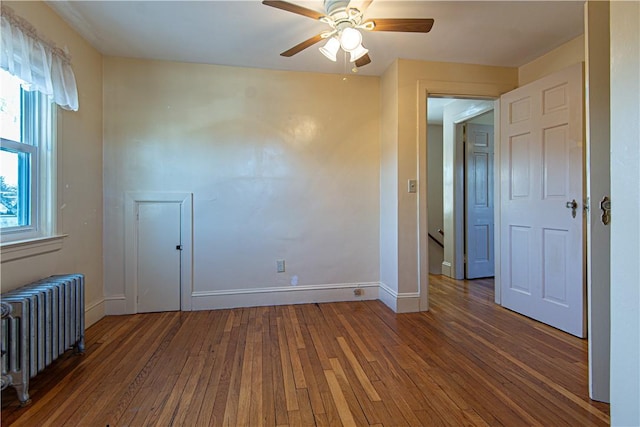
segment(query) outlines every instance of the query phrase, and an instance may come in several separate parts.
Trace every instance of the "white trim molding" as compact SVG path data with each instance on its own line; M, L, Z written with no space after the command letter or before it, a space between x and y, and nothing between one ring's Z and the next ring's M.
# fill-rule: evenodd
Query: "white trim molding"
M410 313L422 311L426 311L423 308L421 311L421 296L420 292L403 293L399 293L389 287L383 283L379 283L379 299L396 313Z
M197 311L279 305L373 300L379 300L397 313L409 313L421 311L421 297L419 292L405 293L398 293L383 283L377 282L361 282L357 283L346 283L277 287L250 288L208 291L195 291L191 293L191 310ZM131 314L128 308L126 294L120 294L105 297L103 302L105 315L118 315ZM100 303L95 304L90 308L96 310ZM360 291L362 295L356 295L356 290Z
M379 285L379 300L381 301L395 312L397 308L397 292L390 288L385 284L381 282Z
M3 243L0 248L1 254L0 259L2 263L35 256L60 250L63 246L63 239L68 236L67 235L61 235L42 237L20 241L10 242Z
M106 315L121 315L128 314L126 304L126 298L124 294L108 296L104 297L104 307Z
M193 204L193 193L187 192L125 192L125 301L127 314L133 314L137 312L137 219L137 208L140 203L159 202L181 203L181 236L182 242L181 261L180 306L182 311L192 311L191 299L193 288Z
M85 308L85 327L87 328L95 323L105 316L105 300L101 299L97 301L87 305Z
M379 282L369 282L367 283L347 283L280 287L251 288L243 289L208 291L198 291L192 293L192 310L206 310L277 305L300 304L370 300L378 299ZM359 296L355 295L355 289L359 289L363 293Z
M518 86L510 83L489 83L442 81L419 79L417 83L417 139L416 143L418 164L418 187L427 190L419 193L422 198L426 198L428 190L428 185L425 162L427 157L427 103L430 95L480 99L488 101L498 100L502 94ZM417 214L418 228L418 287L422 300L421 310L428 310L428 293L429 289L428 270L428 241L427 234L421 229L427 225L428 209L425 201L418 201L418 210ZM450 277L455 273L456 265L449 262L442 263L442 273ZM449 240L445 245L455 250L454 239L455 235L445 230L445 234ZM499 241L499 235L495 233L495 240ZM499 176L494 175L494 179L499 181ZM406 311L394 310L399 313Z

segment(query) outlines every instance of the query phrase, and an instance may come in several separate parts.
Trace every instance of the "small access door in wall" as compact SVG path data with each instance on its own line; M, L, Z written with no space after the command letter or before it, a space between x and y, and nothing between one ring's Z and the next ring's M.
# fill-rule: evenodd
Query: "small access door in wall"
M126 313L169 311L190 311L193 291L192 275L193 193L149 192L127 192L125 196L125 286Z
M181 221L181 207L179 202L139 202L137 208L137 312L141 313L146 312L179 311L180 307L181 252L182 246L180 229Z

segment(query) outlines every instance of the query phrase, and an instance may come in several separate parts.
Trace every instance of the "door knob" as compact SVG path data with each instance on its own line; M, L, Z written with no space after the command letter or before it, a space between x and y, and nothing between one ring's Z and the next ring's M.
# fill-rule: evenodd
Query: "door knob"
M578 205L575 199L574 200L566 202L566 208L571 209L572 211L572 217L575 218L576 216L576 212Z

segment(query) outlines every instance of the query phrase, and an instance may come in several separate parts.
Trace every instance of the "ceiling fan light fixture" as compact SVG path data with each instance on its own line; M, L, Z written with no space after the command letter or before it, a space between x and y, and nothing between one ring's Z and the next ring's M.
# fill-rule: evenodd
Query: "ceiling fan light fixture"
M361 43L358 47L350 52L350 62L355 62L369 52L369 50L365 48Z
M320 52L331 61L336 62L337 60L337 54L339 49L341 45L339 40L335 37L331 37L324 46L319 48Z
M326 44L319 49L323 55L333 62L337 62L337 55L341 48L346 53L350 53L350 62L354 62L355 70L372 62L366 48L362 44L363 37L361 31L401 32L424 33L430 32L435 20L431 18L378 18L374 20L365 20L364 13L373 0L362 0L362 5L358 7L350 7L351 0L323 0L324 13L317 11L283 0L262 0L262 4L281 10L310 18L328 25L329 29L304 41L281 53L281 56L290 57L327 38Z
M360 32L356 29L351 27L346 27L341 31L340 36L340 45L345 52L350 52L357 49L361 44L362 40L362 36Z

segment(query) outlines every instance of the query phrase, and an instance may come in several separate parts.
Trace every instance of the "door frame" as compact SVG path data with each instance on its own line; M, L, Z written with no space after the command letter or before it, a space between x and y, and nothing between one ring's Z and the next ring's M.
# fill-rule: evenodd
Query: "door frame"
M499 99L500 95L514 89L517 85L501 83L482 83L450 82L424 79L418 80L417 101L417 139L416 143L418 168L418 210L417 214L418 242L418 287L420 295L420 304L421 310L428 310L429 296L428 262L427 193L428 180L427 175L427 149L428 145L427 136L427 104L429 96L493 100L494 120L494 140L499 141L500 135L499 127L495 123L500 118ZM500 253L499 238L500 220L500 209L495 207L500 201L497 197L494 201L494 231L495 253ZM496 274L495 279L495 302L500 304L500 277L499 272L500 266L499 257L495 257ZM500 156L495 154L496 147L494 145L494 195L499 193L499 176L496 169ZM454 235L449 236L445 234L445 249L448 245L455 251ZM453 171L448 178L452 181L454 186L459 183L460 179ZM443 158L448 155L455 159L455 153L443 153Z
M181 311L192 311L193 275L192 249L193 235L192 219L193 215L193 193L153 192L125 192L125 199L125 291L126 314L137 314L137 295L138 291L137 274L138 269L137 260L137 242L138 226L136 215L138 204L151 202L162 203L179 203L181 212L180 228L182 241L180 281L180 301Z

